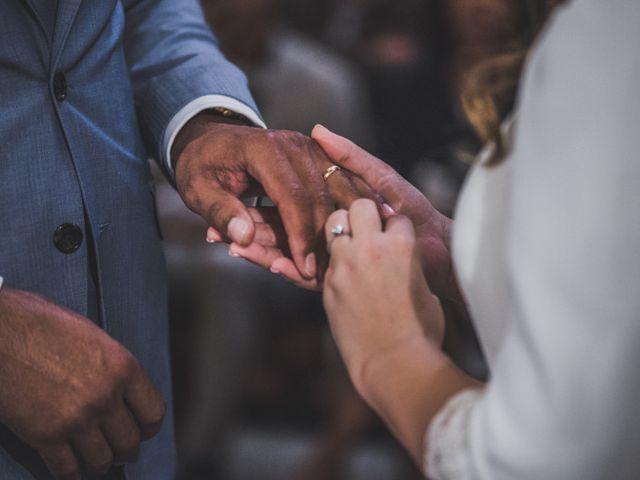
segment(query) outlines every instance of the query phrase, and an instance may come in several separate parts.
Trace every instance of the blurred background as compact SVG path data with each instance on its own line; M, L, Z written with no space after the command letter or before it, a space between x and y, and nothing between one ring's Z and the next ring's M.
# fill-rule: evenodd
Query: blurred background
M228 255L226 246L205 244L206 224L184 207L176 192L159 174L157 199L169 272L177 434L180 468L178 479L265 480L385 480L422 478L381 422L356 395L343 368L324 318L320 294L301 291L275 276ZM504 0L201 0L204 12L228 58L243 68L268 127L307 133L317 122L347 137L384 159L425 193L440 210L451 215L470 158L480 146L464 120L457 99L460 86L476 60L498 49L509 35L509 2ZM480 379L486 375L484 363L465 312L445 304L449 324L445 346L463 367Z

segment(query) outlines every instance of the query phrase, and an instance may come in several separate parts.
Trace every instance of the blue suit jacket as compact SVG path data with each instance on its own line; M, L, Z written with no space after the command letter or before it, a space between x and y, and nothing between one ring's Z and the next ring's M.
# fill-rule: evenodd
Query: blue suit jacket
M242 73L224 60L202 17L197 0L60 0L53 38L49 38L29 0L1 0L0 5L0 272L8 286L36 292L81 314L88 314L88 240L96 253L100 319L102 327L136 356L172 407L167 328L165 272L155 211L152 183L146 159L150 155L159 157L165 129L173 116L185 105L201 95L222 93L255 108ZM174 477L175 463L172 418L169 414L159 435L142 446L139 462L126 468L127 478L160 480ZM0 428L0 479L50 478L35 453L17 440L6 428ZM84 241L75 253L62 253L54 244L54 233L61 224L76 224L84 234Z

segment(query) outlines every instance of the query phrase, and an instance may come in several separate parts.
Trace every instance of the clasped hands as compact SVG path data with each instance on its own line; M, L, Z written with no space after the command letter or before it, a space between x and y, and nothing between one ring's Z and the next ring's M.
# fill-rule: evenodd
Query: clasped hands
M450 220L438 212L422 194L387 165L350 142L320 126L314 129L311 138L295 132L266 130L246 126L218 123L215 117L201 114L187 124L176 140L172 155L176 162L176 186L188 207L203 217L211 227L206 235L209 241L230 242L230 254L244 258L283 277L297 285L309 289L320 289L328 262L324 233L324 227L330 214L338 208L349 208L356 199L368 198L376 204L383 220L397 213L409 218L414 226L419 257L431 288L438 296L458 300L460 296L452 271L449 250ZM238 197L267 195L276 207L246 207ZM323 175L334 164L342 169L323 180Z
M426 340L438 348L444 333L444 318L437 297L462 300L452 271L449 243L451 221L437 211L423 195L386 164L350 142L320 126L314 129L310 138L293 132L269 131L248 127L202 124L203 133L188 144L179 155L176 171L177 186L187 205L209 221L208 240L230 242L230 253L271 270L297 285L309 289L323 289L324 303L335 339L355 384L364 384L364 372L373 359L407 342ZM237 196L264 194L273 200L275 208L246 208Z

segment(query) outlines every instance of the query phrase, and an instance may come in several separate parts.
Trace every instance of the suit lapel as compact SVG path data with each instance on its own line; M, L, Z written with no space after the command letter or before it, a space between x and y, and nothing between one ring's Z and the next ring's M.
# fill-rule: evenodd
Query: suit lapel
M52 47L52 68L54 71L59 60L70 31L75 19L82 0L58 0L58 9ZM23 0L28 2L30 0Z

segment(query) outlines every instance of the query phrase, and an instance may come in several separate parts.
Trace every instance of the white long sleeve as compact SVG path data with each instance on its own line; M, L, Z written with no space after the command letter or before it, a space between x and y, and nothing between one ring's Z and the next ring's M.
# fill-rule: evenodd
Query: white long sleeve
M512 155L497 169L476 167L469 180L460 206L454 240L460 277L491 366L491 378L483 394L461 404L445 406L446 422L434 420L429 436L428 459L440 454L440 461L427 465L427 474L435 480L544 480L640 479L640 418L637 413L640 402L640 233L640 59L640 2L629 0L575 0L555 16L529 60L521 93ZM487 201L482 213L471 200ZM450 444L459 445L452 454Z

